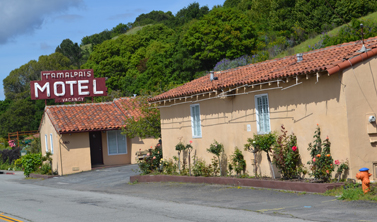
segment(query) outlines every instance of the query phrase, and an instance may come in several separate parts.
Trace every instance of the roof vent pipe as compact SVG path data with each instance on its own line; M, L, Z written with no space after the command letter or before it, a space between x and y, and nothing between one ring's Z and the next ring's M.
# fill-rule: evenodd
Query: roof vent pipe
M210 71L210 81L217 80L218 80L218 77L214 77L214 71Z
M302 53L298 53L296 54L297 60L297 62L301 62L303 59L303 54Z

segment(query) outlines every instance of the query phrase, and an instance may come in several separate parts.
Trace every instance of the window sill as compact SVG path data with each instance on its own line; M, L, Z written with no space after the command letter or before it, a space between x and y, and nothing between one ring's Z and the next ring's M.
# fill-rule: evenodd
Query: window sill
M108 156L122 155L126 155L128 153L118 153L114 154L108 154Z

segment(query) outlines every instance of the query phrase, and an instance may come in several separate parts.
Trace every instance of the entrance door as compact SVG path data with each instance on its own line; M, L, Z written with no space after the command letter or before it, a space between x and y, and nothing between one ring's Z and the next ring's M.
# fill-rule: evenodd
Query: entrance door
M90 143L91 159L91 163L92 165L96 165L103 164L102 144L101 133L101 131L97 131L95 132L91 132L89 133L90 139Z

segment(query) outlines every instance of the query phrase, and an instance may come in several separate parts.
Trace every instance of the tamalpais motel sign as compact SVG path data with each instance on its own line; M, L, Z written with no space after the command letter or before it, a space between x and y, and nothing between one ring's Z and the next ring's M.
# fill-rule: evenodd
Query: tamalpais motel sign
M107 94L107 88L105 84L105 78L94 78L94 74L92 69L82 69L78 70L47 71L41 71L41 81L30 81L31 97L32 100L45 99L55 99L55 102L68 102L83 101L85 97L106 96Z

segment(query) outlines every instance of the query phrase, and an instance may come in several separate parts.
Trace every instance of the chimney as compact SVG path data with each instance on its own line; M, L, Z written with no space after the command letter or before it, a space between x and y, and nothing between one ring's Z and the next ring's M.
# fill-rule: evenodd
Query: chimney
M296 54L297 60L297 62L301 62L303 59L303 54L302 53L298 53Z
M214 71L210 71L210 81L217 80L218 80L218 77L214 77Z

